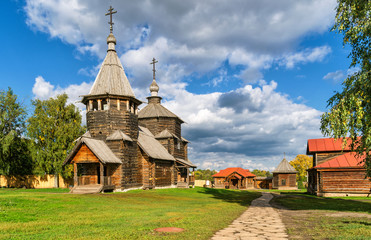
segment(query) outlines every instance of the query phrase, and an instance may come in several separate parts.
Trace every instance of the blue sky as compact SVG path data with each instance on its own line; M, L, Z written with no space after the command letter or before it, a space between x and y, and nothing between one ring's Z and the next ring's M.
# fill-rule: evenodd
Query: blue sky
M106 38L109 32L108 17L104 16L110 4L119 12L114 15L114 31L117 41L117 51L137 98L145 101L152 78L150 61L154 56L159 62L157 66L157 79L164 105L187 122L182 129L183 135L190 141L189 158L201 168L221 169L227 167L258 168L272 170L282 160L284 151L289 161L299 154L305 154L306 139L322 137L319 128L321 114L326 110L327 101L335 91L341 90L341 83L349 70L349 48L342 45L342 36L330 31L334 21L336 1L294 1L286 0L278 2L266 1L206 1L118 1L80 0L50 1L34 0L0 1L1 21L2 27L0 69L1 74L0 89L11 87L31 112L30 100L36 98L45 99L66 92L70 97L70 102L76 103L84 116L84 107L78 103L79 97L89 91L107 49Z

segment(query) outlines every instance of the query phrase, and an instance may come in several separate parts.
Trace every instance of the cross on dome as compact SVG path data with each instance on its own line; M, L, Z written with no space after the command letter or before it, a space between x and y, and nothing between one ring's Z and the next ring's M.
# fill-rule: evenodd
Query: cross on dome
M114 24L112 20L112 15L116 13L117 13L117 11L113 11L114 9L114 7L113 9L111 5L110 8L108 10L109 12L105 14L106 16L110 15L110 21L108 22L110 25L110 31L112 34L113 30L113 26Z
M149 63L153 65L153 78L155 81L155 72L156 72L155 68L155 64L159 62L155 60L157 59L153 58L151 63Z

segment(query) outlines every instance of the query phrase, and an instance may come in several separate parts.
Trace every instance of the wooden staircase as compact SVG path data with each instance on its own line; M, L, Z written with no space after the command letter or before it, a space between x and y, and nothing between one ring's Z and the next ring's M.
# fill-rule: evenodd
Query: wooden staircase
M91 184L89 185L80 185L72 188L70 192L70 193L77 194L89 194L100 193L103 189L103 185L95 184Z

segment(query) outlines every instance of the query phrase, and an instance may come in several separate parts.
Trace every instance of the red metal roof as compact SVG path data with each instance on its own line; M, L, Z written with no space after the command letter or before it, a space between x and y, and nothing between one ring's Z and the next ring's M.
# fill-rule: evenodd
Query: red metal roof
M343 150L342 146L343 142L343 138L338 139L334 141L334 138L322 138L320 139L309 139L308 141L307 150L307 154L317 152L332 152L343 151L347 151L351 150L350 145L352 141L349 137L347 143Z
M247 169L244 169L237 167L235 168L227 168L223 170L221 170L217 173L212 176L213 177L227 177L231 174L235 172L239 174L244 177L253 177L257 176L253 174Z
M333 158L325 162L314 167L315 168L359 168L364 166L364 163L365 155L359 156L355 155L357 154L353 152L349 152L342 155Z

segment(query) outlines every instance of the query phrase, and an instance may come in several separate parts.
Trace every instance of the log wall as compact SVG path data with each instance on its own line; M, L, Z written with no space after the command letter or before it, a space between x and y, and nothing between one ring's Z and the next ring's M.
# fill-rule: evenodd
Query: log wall
M318 183L319 181L319 189L318 189L320 193L336 192L357 193L369 193L371 189L371 181L365 177L365 170L339 170L337 171L320 171L319 178Z

